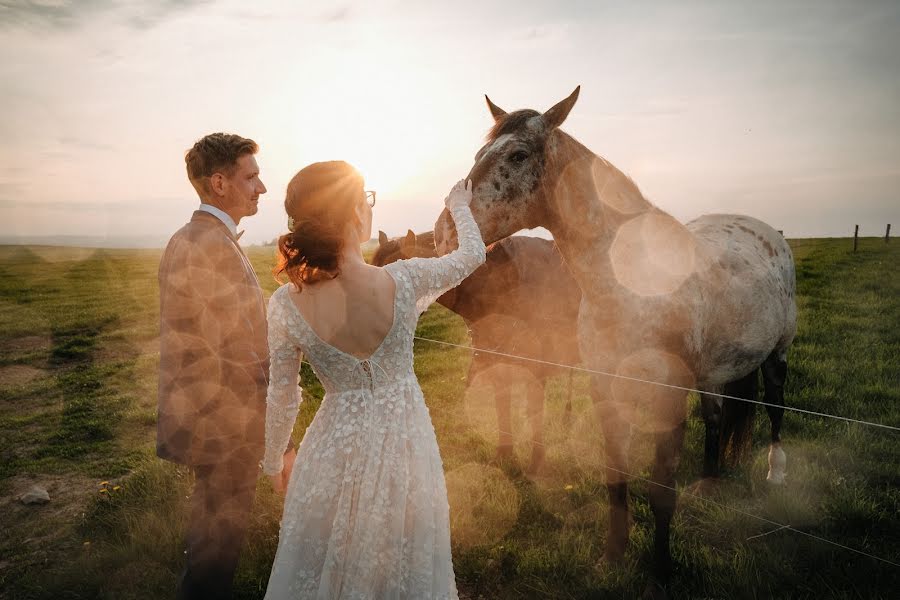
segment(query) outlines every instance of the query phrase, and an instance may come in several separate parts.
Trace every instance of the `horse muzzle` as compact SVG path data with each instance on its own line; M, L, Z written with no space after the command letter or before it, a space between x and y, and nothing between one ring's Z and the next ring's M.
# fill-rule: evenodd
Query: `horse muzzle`
M458 237L456 229L451 216L448 210L444 209L438 218L434 226L434 237L435 249L438 256L442 256L454 250L458 247Z

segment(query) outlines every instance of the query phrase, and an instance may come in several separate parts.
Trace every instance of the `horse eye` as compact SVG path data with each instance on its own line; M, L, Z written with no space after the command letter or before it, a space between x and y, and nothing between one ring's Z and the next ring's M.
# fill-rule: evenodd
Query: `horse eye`
M510 159L512 162L519 163L523 162L528 156L527 152L522 151L517 151L510 156Z

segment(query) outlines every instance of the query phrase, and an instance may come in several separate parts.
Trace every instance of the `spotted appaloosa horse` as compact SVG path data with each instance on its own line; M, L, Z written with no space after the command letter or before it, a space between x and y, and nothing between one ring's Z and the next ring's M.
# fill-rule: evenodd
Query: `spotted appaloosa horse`
M559 252L552 241L534 237L517 236L502 240L488 249L485 263L457 287L438 298L437 302L461 316L470 329L474 347L512 355L570 365L581 362L574 341L581 291L564 266ZM543 431L543 414L547 377L564 373L563 369L534 362L512 359L490 353L475 352L470 367L467 381L472 382L483 373L494 391L499 433L498 457L512 456L511 416L510 411L512 378L525 372L531 376L524 379L528 401L528 414L532 435L532 456L529 472L538 472L544 458ZM403 258L436 256L432 232L416 235L410 230L405 237L389 240L383 232L379 232L379 245L372 258L372 264L381 266ZM565 419L571 414L572 371L567 369L569 377Z
M762 367L766 402L783 407L783 387L787 370L786 353L796 330L795 273L791 249L778 231L753 218L735 215L706 215L684 225L646 200L634 183L614 166L559 129L577 99L578 90L542 114L530 109L507 113L486 99L495 123L468 176L474 181L473 212L487 244L526 228L542 226L551 231L569 269L583 292L577 335L583 361L590 369L629 377L593 376L592 390L605 439L607 484L610 500L610 523L604 559L615 562L623 558L629 535L627 492L628 450L631 423L651 431L656 447L649 496L655 520L653 580L644 595L663 598L671 575L670 524L676 503L675 474L683 442L687 394L679 389L647 384L640 379L711 392L748 385ZM784 457L779 438L783 408L768 408L772 421L769 479L777 481L783 476ZM702 395L702 406L708 424L706 447L718 445L717 426L723 406L717 397ZM446 210L435 225L437 251L442 255L456 244L456 232Z

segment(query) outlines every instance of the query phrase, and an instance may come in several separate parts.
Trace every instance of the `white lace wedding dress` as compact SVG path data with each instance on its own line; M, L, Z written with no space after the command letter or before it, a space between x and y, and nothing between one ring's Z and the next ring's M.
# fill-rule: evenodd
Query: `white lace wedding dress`
M381 344L369 358L362 361L326 343L308 326L289 296L289 283L278 289L269 300L268 317L271 374L267 403L265 473L276 474L282 471L282 455L296 418L300 397L298 375L301 353L310 363L327 392L298 449L296 461L287 490L277 552L266 592L266 599L457 599L450 545L449 510L443 468L429 412L413 370L413 338L419 314L442 293L455 286L485 261L485 249L477 226L467 205L451 209L461 241L459 249L441 258L403 260L384 267L395 280L394 323Z

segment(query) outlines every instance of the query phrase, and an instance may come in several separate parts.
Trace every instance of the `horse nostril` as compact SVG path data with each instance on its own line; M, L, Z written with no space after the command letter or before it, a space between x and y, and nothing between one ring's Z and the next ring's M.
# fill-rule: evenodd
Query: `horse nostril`
M454 225L448 211L445 209L441 214L435 224L434 233L434 244L438 255L443 255L453 250L458 246L457 233Z

